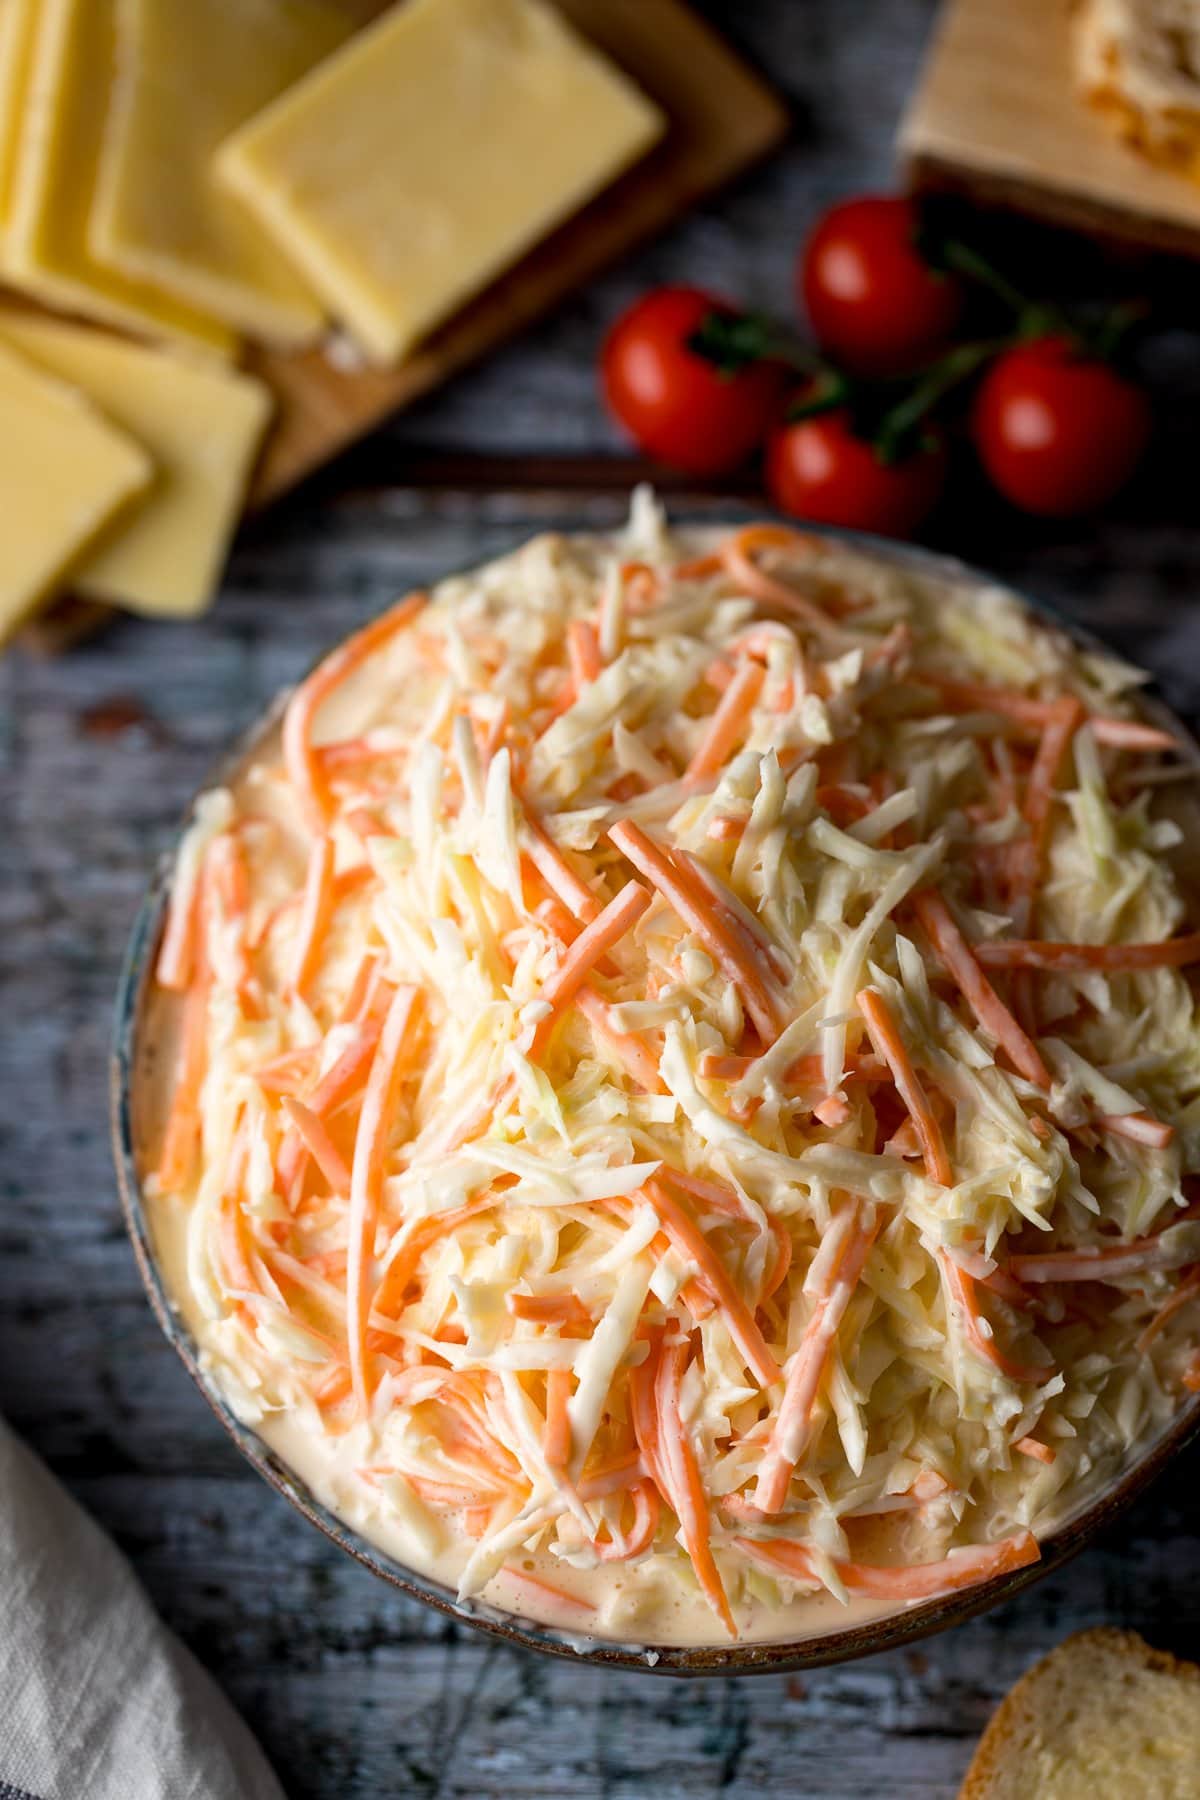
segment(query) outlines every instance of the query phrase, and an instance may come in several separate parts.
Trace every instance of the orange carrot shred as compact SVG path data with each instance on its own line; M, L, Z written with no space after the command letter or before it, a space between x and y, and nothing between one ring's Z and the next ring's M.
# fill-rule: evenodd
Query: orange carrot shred
M695 1457L680 1410L680 1386L690 1350L686 1339L662 1345L655 1386L660 1470L668 1485L667 1497L677 1516L686 1549L706 1598L731 1637L737 1634L726 1593L711 1550L709 1509Z
M327 776L311 739L317 716L322 706L339 685L412 620L425 604L426 595L413 593L363 628L328 656L295 690L284 715L283 740L285 764L311 831L322 832L328 822L332 808Z
M576 690L580 692L598 677L603 667L595 628L590 622L574 618L567 628L567 643L569 662Z
M768 1043L774 1040L781 1022L779 1005L768 989L754 958L748 953L728 922L717 915L711 900L687 870L683 871L630 820L623 820L609 828L608 837L634 867L664 895L687 928L700 938L731 981L736 984L754 1023Z
M944 1248L937 1253L952 1299L960 1314L967 1339L975 1353L1013 1381L1039 1385L1047 1381L1054 1372L1050 1366L1024 1364L1006 1355L983 1328L983 1318L975 1293L975 1280L950 1255Z
M553 974L541 989L538 999L552 1010L538 1022L530 1039L527 1054L535 1061L544 1050L561 1010L572 1000L586 981L596 962L619 942L645 913L653 901L649 891L636 881L631 881L575 939L567 949Z
M914 896L914 907L923 926L948 973L962 992L982 1028L1001 1045L1020 1074L1045 1091L1050 1089L1051 1077L1035 1044L995 992L954 920L942 895L935 889L926 889Z
M360 1416L365 1414L369 1398L369 1376L366 1339L369 1309L368 1270L378 1214L397 1075L412 1023L417 994L410 986L395 991L375 1049L360 1119L351 1174L346 1287L348 1345L352 1383Z
M833 1559L834 1572L847 1590L886 1600L918 1600L972 1586L1028 1566L1041 1559L1037 1540L1026 1530L996 1543L953 1550L941 1561L917 1565L879 1566ZM818 1580L816 1559L805 1545L778 1539L761 1540L737 1538L737 1548L769 1571L816 1584Z
M856 1204L842 1226L844 1236L839 1253L814 1299L814 1309L797 1351L788 1364L784 1393L760 1467L753 1500L762 1513L775 1514L783 1507L792 1473L808 1445L817 1395L837 1334L856 1289L877 1231L875 1220L865 1220Z
M751 660L743 660L711 716L700 742L685 771L685 777L700 777L715 773L723 767L742 734L752 714L763 685L765 673L761 665Z
M864 989L857 997L857 1004L865 1020L872 1046L891 1071L897 1091L912 1119L921 1146L929 1179L945 1187L953 1185L953 1172L942 1132L911 1061L892 1012L883 996L872 989Z
M324 834L314 838L310 851L294 957L291 981L292 990L304 999L316 971L323 940L333 912L335 847L331 836Z
M351 1184L351 1173L332 1140L322 1120L308 1107L293 1096L285 1096L282 1102L283 1109L297 1130L311 1155L335 1194L348 1196Z

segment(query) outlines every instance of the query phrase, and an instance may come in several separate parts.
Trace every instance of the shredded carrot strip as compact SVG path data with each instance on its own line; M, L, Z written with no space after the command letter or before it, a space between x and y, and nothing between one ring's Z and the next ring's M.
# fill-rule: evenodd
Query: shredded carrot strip
M586 620L573 619L567 627L567 645L570 669L577 691L581 691L599 676L603 668L596 632L592 624Z
M953 1185L953 1172L943 1134L909 1056L893 1014L884 997L873 989L864 989L857 997L857 1005L864 1018L873 1048L890 1069L899 1095L910 1115L919 1140L930 1180L945 1186Z
M994 1544L953 1550L945 1559L933 1563L884 1567L834 1559L833 1566L839 1580L850 1591L886 1600L918 1600L970 1587L1034 1564L1041 1559L1037 1541L1030 1532L1022 1531ZM737 1548L771 1572L814 1583L819 1580L817 1560L805 1545L786 1541L737 1538Z
M1200 1393L1200 1351L1196 1351L1189 1359L1180 1376L1181 1385L1188 1391L1194 1393Z
M648 1480L639 1480L627 1490L634 1507L634 1521L629 1533L624 1535L614 1532L611 1543L596 1540L592 1545L601 1561L630 1561L644 1554L652 1545L656 1536L661 1515L661 1504L657 1488Z
M709 1509L696 1460L680 1410L680 1386L690 1353L686 1339L662 1345L655 1387L661 1471L668 1483L668 1499L678 1517L684 1544L704 1594L731 1638L737 1635L730 1607L711 1549Z
M592 921L600 912L602 903L576 872L527 806L523 808L529 843L529 856L543 879L568 910L586 923Z
M643 1039L633 1034L620 1032L612 1025L607 1004L595 989L585 984L575 996L575 1003L587 1019L597 1037L613 1054L636 1085L647 1092L665 1093L666 1088L659 1073L658 1061Z
M758 662L745 660L739 666L710 719L700 742L685 771L685 778L709 776L723 768L753 714L765 677L765 672Z
M1180 748L1179 740L1170 732L1135 721L1092 715L1089 722L1097 743L1107 747L1151 752L1162 751L1178 752Z
M553 1469L565 1469L570 1460L572 1441L568 1404L571 1397L573 1378L570 1369L556 1368L547 1371L545 1429L542 1442L543 1454L548 1465Z
M260 1066L254 1073L254 1080L265 1093L281 1095L298 1092L310 1075L317 1056L316 1046L303 1046L298 1049L286 1052L271 1061Z
M554 1295L534 1295L509 1292L506 1298L506 1307L513 1317L538 1323L577 1327L591 1330L592 1316L576 1294Z
M787 1367L785 1390L760 1467L753 1502L763 1513L774 1514L782 1510L793 1471L804 1454L810 1439L816 1398L834 1342L859 1281L877 1230L875 1220L864 1221L857 1205L840 1254L814 1298L814 1307L799 1346Z
M1013 1449L1021 1454L1047 1465L1053 1464L1057 1456L1054 1449L1031 1436L1025 1436L1014 1443Z
M1187 1273L1176 1290L1157 1310L1137 1340L1136 1348L1143 1354L1166 1327L1172 1317L1190 1303L1200 1292L1200 1263Z
M828 634L834 629L832 621L817 605L804 597L791 585L764 572L756 560L756 552L762 549L781 548L796 552L808 549L813 541L788 528L764 523L745 527L725 541L721 551L727 572L743 591L764 604L778 608L822 634Z
M684 924L700 938L731 981L737 985L753 1021L767 1042L773 1041L779 1027L779 1004L767 989L755 961L727 924L717 914L708 895L629 819L621 821L611 827L607 835L617 848L667 899Z
M322 1120L308 1107L294 1097L285 1096L282 1102L283 1109L292 1123L335 1194L348 1195L351 1187L351 1173L332 1140Z
M1159 942L1094 945L1044 941L1000 939L981 942L974 947L974 954L981 965L1001 969L1030 969L1065 972L1094 970L1116 972L1165 967L1182 967L1200 961L1200 932L1193 932Z
M552 1010L536 1024L527 1052L532 1060L537 1060L545 1048L561 1010L578 994L598 960L623 939L652 904L652 895L639 882L631 881L575 939L565 952L557 968L541 989L538 999Z
M946 679L922 671L920 685L934 688L950 710L990 712L1009 719L1038 735L1053 721L1056 701L1042 701L1015 690ZM1178 740L1169 732L1138 721L1094 714L1086 716L1097 742L1107 747L1146 751L1179 750Z
M1175 1127L1144 1112L1136 1112L1122 1115L1097 1115L1095 1122L1100 1129L1133 1142L1157 1149L1167 1149L1175 1138Z
M671 1243L681 1255L695 1263L700 1272L700 1279L722 1311L727 1327L747 1366L763 1387L768 1387L781 1378L781 1372L746 1304L737 1291L727 1270L695 1221L671 1193L664 1182L655 1179L646 1183L643 1194L655 1211Z
M1085 716L1081 702L1071 697L1065 697L1052 703L1027 783L1023 812L1030 837L1018 865L1014 896L1014 918L1021 929L1032 917L1032 907L1040 881L1055 789L1060 766L1074 736Z
M1052 1080L1037 1047L996 993L953 918L943 897L936 889L926 889L914 896L913 905L923 926L946 969L967 1000L981 1027L1001 1045L1020 1074L1047 1092Z
M314 839L311 847L301 909L301 917L295 946L291 985L296 994L305 997L318 965L323 939L333 913L335 848L331 836L324 834Z
M522 1569L518 1571L506 1566L504 1570L505 1577L518 1591L524 1588L551 1599L574 1610L590 1614L596 1610L592 1603Z
M425 594L414 594L404 599L339 646L294 692L284 715L283 738L285 764L311 830L318 833L324 829L331 814L331 801L326 774L311 738L318 712L334 691L394 635L408 625L425 604Z
M372 1061L357 1134L351 1173L346 1286L348 1344L352 1383L360 1415L366 1413L369 1395L366 1337L370 1303L367 1266L371 1256L378 1213L397 1076L412 1023L417 995L412 987L400 987L393 996Z
M943 1249L936 1252L953 1300L960 1313L968 1341L977 1355L1015 1382L1041 1385L1055 1372L1050 1366L1024 1364L1006 1355L984 1329L985 1322L975 1294L975 1280ZM1019 1272L1013 1271L1021 1279Z
M1050 1282L1111 1281L1157 1268L1166 1269L1183 1266L1192 1259L1185 1247L1178 1257L1171 1257L1171 1246L1163 1246L1163 1232L1106 1248L1088 1247L1076 1250L1053 1251L1009 1257L1009 1273L1021 1284L1038 1284Z

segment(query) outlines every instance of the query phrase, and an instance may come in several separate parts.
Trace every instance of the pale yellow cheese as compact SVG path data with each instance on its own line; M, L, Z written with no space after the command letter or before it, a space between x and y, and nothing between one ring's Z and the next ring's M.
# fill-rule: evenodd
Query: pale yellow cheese
M5 247L4 278L55 305L153 336L175 338L229 354L236 342L226 327L146 285L126 279L102 267L88 250L88 226L109 104L115 38L113 0L40 0L10 228Z
M576 35L557 11L540 0L409 0L360 35L228 141L217 156L218 173L278 239L361 348L374 360L392 362L643 153L664 129L662 115L617 69Z
M41 367L79 387L111 421L137 438L152 455L158 471L155 486L132 519L77 568L71 582L75 591L147 614L187 616L208 606L220 577L249 476L273 403L267 386L255 378L167 351L134 344L92 329L14 312L0 312L0 336Z
M150 483L155 466L142 448L98 413L80 393L44 373L13 351L0 346L0 607L0 642L11 633L71 569L88 547Z
M243 205L213 180L211 161L218 144L346 39L354 24L347 12L310 0L117 0L117 82L90 230L91 250L107 267L148 282L266 342L292 348L313 340L323 328L325 313L308 286Z
M11 217L16 169L23 128L38 0L0 0L0 243L7 233Z

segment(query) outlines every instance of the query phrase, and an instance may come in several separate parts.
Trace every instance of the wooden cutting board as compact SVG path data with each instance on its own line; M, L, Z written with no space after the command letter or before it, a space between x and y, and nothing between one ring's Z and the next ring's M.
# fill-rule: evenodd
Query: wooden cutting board
M662 107L670 122L665 138L647 157L456 315L409 360L391 370L339 368L321 352L286 356L258 352L250 361L276 391L280 411L249 498L252 509L268 504L387 417L540 317L572 291L768 152L788 130L787 112L772 90L681 0L554 0L580 31L619 64Z
M945 0L923 73L900 129L898 151L911 186L952 188L984 201L1007 205L1102 236L1200 257L1200 183L1149 162L1121 140L1108 121L1076 93L1071 53L1070 0Z

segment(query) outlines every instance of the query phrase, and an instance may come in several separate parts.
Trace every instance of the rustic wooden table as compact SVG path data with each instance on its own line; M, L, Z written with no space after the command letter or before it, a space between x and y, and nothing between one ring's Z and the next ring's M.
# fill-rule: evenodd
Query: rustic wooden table
M1200 1653L1200 1541L1192 1502L1200 1461L1194 1450L1101 1545L1006 1609L917 1648L804 1677L678 1684L524 1656L407 1603L338 1553L248 1472L161 1338L141 1291L118 1213L105 1119L106 1055L117 970L146 876L188 797L226 741L325 646L404 587L508 545L544 526L615 519L631 472L595 400L591 362L603 324L639 287L663 277L707 280L762 305L785 302L795 241L817 208L843 191L888 181L890 136L932 18L928 0L707 0L706 10L780 81L796 108L796 141L770 167L575 302L547 326L409 415L360 454L244 534L218 609L202 623L171 629L129 620L52 663L12 654L0 668L0 1406L126 1549L162 1611L242 1706L294 1796L658 1800L707 1796L952 1797L989 1710L1022 1668L1071 1629L1103 1621L1134 1626L1181 1653ZM1200 712L1200 525L1195 507L1198 377L1194 340L1166 335L1154 353L1164 426L1151 472L1104 523L1043 529L952 499L936 539L1055 602L1155 668L1180 711Z

